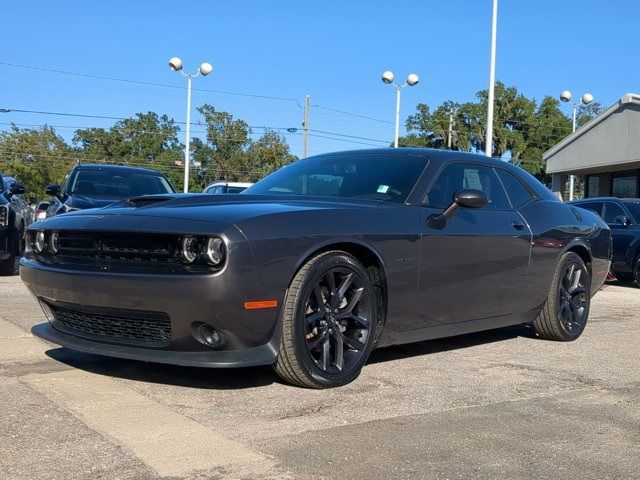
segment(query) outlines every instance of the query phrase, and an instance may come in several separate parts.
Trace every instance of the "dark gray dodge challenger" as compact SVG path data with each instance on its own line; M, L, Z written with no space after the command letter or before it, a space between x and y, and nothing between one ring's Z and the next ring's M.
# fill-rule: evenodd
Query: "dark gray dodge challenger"
M21 262L21 277L41 304L48 321L33 328L33 334L69 349L115 357L188 366L225 367L272 365L284 380L300 386L319 388L339 386L355 380L373 348L528 323L538 337L566 342L578 338L586 326L591 296L600 288L610 267L611 241L607 225L592 212L561 203L538 181L513 165L478 155L422 149L380 149L329 154L298 161L275 172L239 195L161 195L132 198L104 208L72 213L36 222L29 228L26 254Z

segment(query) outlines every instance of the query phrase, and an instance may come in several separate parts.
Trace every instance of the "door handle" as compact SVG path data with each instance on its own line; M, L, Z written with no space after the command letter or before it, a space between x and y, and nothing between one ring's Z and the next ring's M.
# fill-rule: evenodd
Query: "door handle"
M511 221L511 224L514 229L518 230L522 230L524 229L524 225L515 221Z

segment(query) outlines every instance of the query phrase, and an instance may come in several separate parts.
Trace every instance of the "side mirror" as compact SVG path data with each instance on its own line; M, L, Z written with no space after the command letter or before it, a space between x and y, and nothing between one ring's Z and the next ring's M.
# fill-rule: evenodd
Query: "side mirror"
M623 215L618 215L614 220L614 224L619 224L626 228L630 226L631 225L631 221L630 220L627 216Z
M24 186L16 182L13 182L10 186L8 191L6 195L5 194L6 198L10 199L12 196L24 194L26 190L25 190Z
M21 195L25 193L26 191L25 187L22 184L15 182L13 183L12 183L9 189L10 193L13 195Z
M451 205L445 209L443 213L439 215L433 215L429 217L428 224L431 228L438 229L443 229L447 221L452 219L460 208L482 208L488 204L488 198L485 192L474 189L460 189L455 192L453 196L453 201Z
M485 192L479 190L473 189L462 189L455 192L453 199L454 204L456 204L461 207L470 208L480 208L486 206L488 203L488 198Z
M61 192L61 189L60 185L54 184L49 184L48 186L47 184L45 191L46 195L52 196L55 197L59 197Z

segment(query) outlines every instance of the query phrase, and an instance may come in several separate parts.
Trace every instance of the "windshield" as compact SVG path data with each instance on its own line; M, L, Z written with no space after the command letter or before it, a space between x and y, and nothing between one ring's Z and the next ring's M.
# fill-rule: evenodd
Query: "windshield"
M640 223L640 202L624 202L625 205L631 213L633 217L632 220L636 223Z
M131 172L124 170L107 169L103 170L93 169L79 169L70 180L68 194L97 198L120 199L145 195L174 193L173 189L169 182L162 175L149 172Z
M426 158L419 156L404 156L400 158L396 155L384 154L360 154L346 155L342 154L314 157L296 162L279 170L245 190L242 194L257 195L296 195L369 199L404 203L425 167L427 162Z

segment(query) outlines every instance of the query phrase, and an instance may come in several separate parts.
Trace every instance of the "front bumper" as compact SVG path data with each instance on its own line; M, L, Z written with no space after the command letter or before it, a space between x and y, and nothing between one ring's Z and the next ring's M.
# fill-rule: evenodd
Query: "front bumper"
M274 297L281 306L284 293L267 289L262 284L255 270L244 265L233 269L228 265L220 274L204 275L192 275L122 274L66 270L42 264L31 258L22 258L20 270L21 278L38 300L49 305L75 306L79 309L116 309L160 312L169 316L171 328L169 343L161 347L129 344L116 338L93 337L85 333L63 330L48 322L32 328L34 334L50 342L83 352L130 359L189 366L216 367L234 367L275 364L280 339L278 332L279 309L257 310L244 310L244 301ZM199 322L208 324L223 334L227 342L225 346L214 350L195 339L193 325Z
M94 342L61 332L48 323L44 323L34 326L31 330L33 334L49 342L74 350L87 353L140 361L186 366L219 368L236 367L245 367L263 365L269 365L275 363L277 354L277 345L273 345L271 342L260 346L237 350L196 352L173 351L139 348L121 345Z

